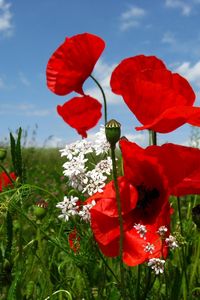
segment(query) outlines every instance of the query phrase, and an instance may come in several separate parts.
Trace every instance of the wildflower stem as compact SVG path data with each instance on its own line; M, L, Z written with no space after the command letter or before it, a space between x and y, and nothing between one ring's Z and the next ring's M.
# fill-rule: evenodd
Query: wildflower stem
M185 250L182 246L181 248L182 260L182 264L185 277L186 287L188 292L188 290L189 286L187 273L186 268L186 255ZM179 218L180 226L181 235L183 236L183 230L182 221L181 208L180 201L180 197L177 197L178 214Z
M105 94L103 89L99 82L92 76L94 75L90 75L90 76L97 85L101 91L103 97L104 105L104 119L106 125L107 122L107 103Z
M140 298L140 285L141 271L141 267L140 263L137 267L137 280L136 295L136 299L139 300Z
M179 218L180 226L181 235L183 236L183 232L182 221L181 209L180 202L180 197L177 197L177 201L178 211Z
M125 287L124 282L125 284L124 277L124 272L122 256L123 254L123 240L124 236L123 231L123 222L121 205L119 188L118 184L117 175L117 170L115 152L115 145L111 145L111 154L113 173L113 179L116 195L117 205L119 218L120 234L119 248L120 266L121 284L121 291L122 299L126 299L125 296Z

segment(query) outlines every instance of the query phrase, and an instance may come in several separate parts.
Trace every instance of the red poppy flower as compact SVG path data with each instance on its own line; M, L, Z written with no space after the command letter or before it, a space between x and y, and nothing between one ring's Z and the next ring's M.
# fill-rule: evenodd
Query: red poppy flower
M168 199L169 196L167 179L162 168L157 162L155 158L147 155L140 147L136 146L132 154L135 157L129 161L129 156L125 162L125 173L124 177L119 177L118 179L122 209L124 235L123 244L123 260L127 265L132 266L142 263L153 257L167 256L167 247L164 247L160 237L157 231L162 226L167 226L169 235L170 209ZM111 181L105 188L103 193L98 193L89 198L88 201L95 200L96 204L91 210L91 225L95 238L98 243L100 248L104 255L113 257L119 255L119 239L120 235L118 213L113 182ZM145 229L144 233L139 229Z
M5 172L1 172L3 173L0 173L0 191L1 193L3 189L10 185L12 185L12 182L8 176ZM16 180L16 176L14 172L10 173L9 175L14 181Z
M75 252L77 252L79 250L80 246L80 236L78 234L76 229L75 229L69 233L69 245L71 249Z
M66 38L65 42L55 51L51 57L48 62L46 71L47 81L47 85L50 90L54 93L58 95L66 95L74 91L81 94L84 94L82 88L84 81L88 78L92 71L98 59L103 51L105 46L105 42L99 37L95 35L87 33L83 33L74 36L70 38Z
M76 129L79 134L83 137L87 137L87 135L86 131L90 129L95 126L101 117L101 107L102 107L101 103L97 100L89 96L85 96L81 97L75 97L70 100L63 105L64 106L59 105L57 106L57 110L58 114L62 117L64 121L72 127Z
M200 194L200 150L195 148L177 145L169 143L163 145L159 147L157 146L151 146L146 149L146 152L150 155L154 157L161 163L165 173L168 179L170 190L170 194L177 196L182 196L190 194Z
M160 237L158 231L161 226L165 226L168 230L166 235L169 235L170 216L171 212L169 201L169 195L183 195L200 192L200 150L172 144L166 144L162 146L151 146L144 149L135 144L125 140L121 140L120 145L122 152L124 171L124 177L119 177L118 179L122 209L124 235L123 244L123 261L128 265L133 266L144 262L154 257L166 257L168 250L166 245ZM95 238L98 243L100 248L104 255L113 257L119 255L119 240L120 234L118 214L114 186L112 181L105 186L103 193L97 193L88 199L89 202L95 200L96 204L91 210L91 225Z
M111 83L112 91L117 94L121 95L129 108L143 125L140 127L136 127L137 130L150 129L162 133L166 133L172 131L186 123L198 126L200 126L200 108L193 106L195 99L195 95L193 89L185 79L179 75L168 70L165 66L163 62L154 56L148 56L140 55L134 57L128 58L122 61L115 69L112 74Z

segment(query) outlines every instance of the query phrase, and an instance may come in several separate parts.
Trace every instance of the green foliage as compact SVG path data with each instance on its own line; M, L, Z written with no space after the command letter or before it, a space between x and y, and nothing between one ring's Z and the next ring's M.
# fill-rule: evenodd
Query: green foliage
M9 171L14 169L20 179L20 183L0 193L0 300L45 300L49 299L102 300L117 300L121 298L119 290L119 284L120 272L118 259L108 259L102 255L95 242L89 225L75 218L66 223L58 219L59 211L54 207L67 194L74 194L74 190L68 187L62 176L62 166L63 162L57 149L43 149L31 148L25 149L20 147L21 130L19 130L17 138L10 136L11 146L4 164ZM192 220L192 208L200 202L199 196L189 196L181 199L182 228L179 220L177 199L172 197L171 201L174 211L171 217L172 221L172 231L181 246L169 254L164 274L156 276L145 264L135 268L125 267L125 286L127 293L127 299L144 300L176 300L199 299L200 292L199 288L200 282L200 234ZM43 219L38 219L34 213L34 205L40 198L48 202L47 212ZM75 226L80 240L76 253L69 247L69 234L73 231ZM24 164L26 168L26 177L24 173ZM92 157L87 158L92 161Z

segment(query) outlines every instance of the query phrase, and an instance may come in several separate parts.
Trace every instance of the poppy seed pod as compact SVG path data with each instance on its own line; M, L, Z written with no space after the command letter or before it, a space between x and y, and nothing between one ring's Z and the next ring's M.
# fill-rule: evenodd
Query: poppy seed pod
M5 159L7 152L7 150L3 148L0 148L0 160L4 161L3 160Z
M121 133L121 124L115 120L113 119L110 120L110 121L106 123L105 128L105 132L107 140L110 143L111 147L114 146L119 141Z
M47 202L43 200L40 200L36 202L34 208L34 212L35 216L39 219L41 219L45 216L47 212L48 202Z

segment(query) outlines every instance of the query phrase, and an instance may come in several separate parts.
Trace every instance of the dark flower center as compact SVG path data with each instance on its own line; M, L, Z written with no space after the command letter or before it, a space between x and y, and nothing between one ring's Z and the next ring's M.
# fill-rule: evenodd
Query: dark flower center
M146 208L157 198L158 198L160 194L158 190L155 188L149 189L144 186L145 185L139 185L141 186L137 186L138 196L137 208L145 209Z

